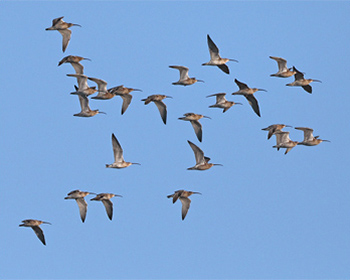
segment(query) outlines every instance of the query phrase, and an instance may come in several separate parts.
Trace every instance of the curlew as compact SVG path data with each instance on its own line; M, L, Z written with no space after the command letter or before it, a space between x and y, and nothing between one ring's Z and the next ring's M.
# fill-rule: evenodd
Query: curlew
M132 95L129 93L133 91L138 91L142 92L142 90L140 89L129 88L125 87L122 85L121 85L109 89L108 91L115 95L117 95L121 97L123 101L121 112L122 116L123 115L129 106L131 102L132 98Z
M108 100L114 97L116 95L112 94L108 89L107 91L107 82L101 79L90 77L88 77L88 79L94 82L98 85L98 95L90 98L93 98L91 99L104 100Z
M239 104L237 105L242 105L242 103L235 102L231 101L227 101L225 97L226 93L215 93L217 94L208 95L207 97L217 96L216 97L216 104L209 106L209 108L219 108L223 109L223 113L224 113L230 108L234 105Z
M209 157L205 157L204 154L204 152L197 146L191 142L189 141L187 141L191 147L194 153L196 162L196 165L186 169L189 170L205 170L209 169L213 166L222 166L222 164L218 164L208 163L210 159Z
M125 168L133 164L140 165L139 163L125 162L124 158L123 157L123 150L120 144L114 134L113 132L112 134L112 144L114 156L114 162L111 164L105 164L106 168L116 168L118 169Z
M116 196L117 197L123 197L120 195L109 193L101 193L99 194L98 194L93 198L89 200L94 201L101 201L104 205L108 216L110 220L112 220L113 214L113 204L110 199Z
M191 200L188 197L192 195L193 194L202 194L199 192L195 192L182 190L178 190L173 193L175 194L168 195L167 198L173 198L173 202L174 204L177 200L179 198L182 204L182 220L184 220L190 207Z
M265 89L253 88L249 88L247 85L247 84L241 82L236 79L235 78L234 82L238 85L239 89L240 90L231 94L234 95L243 95L248 101L250 105L256 114L260 117L261 117L258 103L257 99L255 98L253 94L257 91L266 91Z
M76 78L78 83L78 87L75 86L76 91L75 92L71 92L71 94L74 94L88 96L95 93L97 91L96 88L97 87L89 87L87 82L88 78L86 75L80 74L67 74L68 77L74 77Z
M299 71L293 66L293 71L295 71L296 72L294 76L295 79L294 82L286 84L286 86L300 86L306 91L311 94L312 92L312 88L309 84L312 82L318 82L323 83L319 80L313 79L305 79L303 73Z
M90 108L88 99L86 95L80 94L78 96L81 108L81 112L80 113L74 114L74 116L81 117L90 117L94 116L99 113L106 114L105 112L102 112L97 109L95 110L91 110Z
M270 56L268 57L274 60L278 63L278 72L274 74L269 75L273 77L277 77L286 78L292 76L296 74L296 71L294 70L290 70L294 68L288 68L287 65L287 60L284 59L279 57Z
M292 141L289 137L289 132L281 131L277 131L274 133L276 136L276 145L272 147L275 148L277 148L278 151L281 148L286 148L285 154L286 154L294 147L299 143L296 141Z
M220 57L218 48L212 40L208 34L207 36L207 41L209 49L210 57L210 61L202 64L203 66L207 65L216 66L220 68L221 70L227 74L229 74L229 69L227 65L225 64L229 61L233 61L238 62L238 61L234 59L222 58Z
M304 137L303 141L298 143L298 145L313 146L320 144L322 142L331 142L328 140L324 140L317 138L320 136L313 136L313 129L305 127L295 127L295 129L300 130L302 130L304 133Z
M81 27L82 26L78 24L68 23L64 21L63 20L63 16L58 18L57 18L52 21L52 26L48 28L44 29L48 31L51 30L57 30L62 36L63 37L62 42L62 51L65 52L71 37L71 30L69 29L68 28L72 26L77 26Z
M66 199L75 199L78 205L81 219L84 224L84 222L86 217L87 209L87 204L84 198L86 196L90 194L96 194L91 192L86 192L78 190L74 190L70 192L69 192L65 198Z
M180 79L176 82L171 83L174 85L181 85L186 86L191 85L197 82L205 82L202 80L198 80L195 78L194 77L190 78L188 74L189 70L189 68L182 66L169 66L169 67L174 69L178 69L180 73Z
M65 57L60 61L59 60L58 66L62 65L64 63L70 63L73 67L77 75L78 74L82 74L84 73L84 69L83 65L79 63L82 60L87 60L92 61L88 58L77 56L70 55Z
M39 226L42 224L50 224L51 226L51 223L38 220L32 219L27 219L22 221L22 224L18 225L21 227L21 226L26 227L31 227L41 242L45 245L46 245L45 238L42 230Z
M202 142L202 126L199 122L198 120L202 118L206 118L210 119L212 118L203 115L192 113L185 113L183 117L178 118L179 120L190 121L194 129L196 135L199 141Z
M289 125L279 124L274 124L272 125L271 125L267 127L262 129L262 130L267 131L268 131L268 134L267 139L270 139L272 136L276 131L280 131L285 127L293 127Z
M159 111L164 124L166 124L167 116L167 109L166 105L162 102L163 99L168 98L173 98L170 96L163 95L158 94L152 95L151 95L146 98L141 100L142 101L144 101L145 106L151 102L154 102L157 107Z

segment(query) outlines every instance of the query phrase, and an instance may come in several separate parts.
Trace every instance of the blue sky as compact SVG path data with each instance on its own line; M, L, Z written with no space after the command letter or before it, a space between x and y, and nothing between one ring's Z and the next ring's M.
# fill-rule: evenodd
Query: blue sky
M0 105L2 139L1 158L1 178L2 201L0 205L1 239L0 278L7 279L276 279L349 278L350 228L349 156L348 147L349 127L348 106L350 99L348 88L349 43L350 27L349 22L350 6L348 1L180 1L2 1L0 13L2 40L0 47L1 56L2 98ZM70 95L76 80L65 75L74 71L70 64L56 65L66 54L88 57L92 61L83 61L86 75L106 80L109 87L123 84L128 87L140 88L144 92L134 92L132 102L125 114L121 115L121 98L116 97L108 101L91 100L90 107L107 113L84 119L72 116L80 111L78 97ZM275 139L266 140L267 133L260 129L275 123L311 127L320 138L332 141L313 147L298 146L286 155L273 149ZM84 225L80 220L76 203L63 198L73 189L121 194L124 198L114 198L114 221L109 221L101 202L88 202L88 212ZM301 88L284 86L294 78L282 79L268 76L277 71L277 65L269 55L282 57L305 73L305 77L319 79L323 83L313 83L313 94L308 94ZM200 65L210 59L206 39L208 33L225 57L237 59L239 63L229 62L230 76L215 67ZM243 97L230 95L239 88L232 82L236 78L250 86L268 90L255 94L260 106L261 118L256 115ZM72 37L65 54L61 49L62 36L56 31L45 31L53 19L61 16L65 21L79 24L83 27L72 27ZM122 170L107 169L104 164L113 162L111 133L116 135L124 150L124 156L127 161L142 163ZM212 161L224 165L202 172L185 170L196 163L187 139L199 146ZM198 191L203 195L193 195L191 207L185 220L181 220L181 202L173 204L166 196L179 189ZM158 92L174 97L165 101L168 108L168 123L164 125L154 104L144 105L141 99ZM199 143L190 124L176 119L189 111L212 117L201 121L203 128L203 142ZM53 225L43 225L47 246L42 245L31 229L17 227L27 217L47 221ZM171 85L180 77L169 65L189 66L189 75L205 81L186 87ZM216 100L205 96L226 91L228 100L244 103L233 107L223 114L221 110L208 108ZM302 132L289 127L291 140L303 140Z

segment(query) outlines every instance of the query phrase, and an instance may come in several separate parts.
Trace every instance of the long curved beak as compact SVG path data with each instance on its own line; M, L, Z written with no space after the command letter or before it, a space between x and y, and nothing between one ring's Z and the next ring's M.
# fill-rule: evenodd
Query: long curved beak
M166 98L174 98L171 96L166 96Z
M142 165L139 163L133 163L131 164L138 165Z
M332 142L329 140L321 140L324 142Z
M202 117L205 118L211 119L211 117L205 116Z
M201 82L206 83L202 80L197 80L197 82Z
M238 102L234 102L234 105L243 105L243 104Z
M91 59L87 58L83 58L83 60L86 60L91 61Z
M262 91L267 92L267 90L263 89L258 89L258 91Z
M229 61L233 61L238 63L240 61L233 59L229 59Z
M123 196L115 194L115 196L119 197L123 197Z
M289 127L293 128L293 126L287 125L285 125L285 127Z
M202 195L202 193L198 192L193 192L193 194L198 194Z
M83 27L81 25L77 24L72 24L72 26L76 26Z
M318 82L322 83L322 81L314 79L313 78L313 82Z
M142 92L142 90L140 89L133 89L133 91L138 91Z
M107 115L107 113L100 111L99 112L100 114L104 114Z
M224 166L221 164L213 164L213 166Z
M44 221L41 223L46 224L50 224L51 226L51 223L49 222L44 222Z
M97 194L93 192L89 192L89 194L97 195Z

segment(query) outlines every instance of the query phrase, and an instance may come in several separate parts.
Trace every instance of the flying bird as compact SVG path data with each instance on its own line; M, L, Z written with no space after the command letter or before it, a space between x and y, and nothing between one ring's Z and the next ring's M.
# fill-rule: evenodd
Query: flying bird
M108 90L110 92L115 95L117 95L121 97L123 101L121 112L122 116L123 115L129 106L131 102L133 96L129 93L133 91L138 91L142 92L142 90L140 89L129 88L122 86L124 85L119 85L121 86L114 87Z
M68 77L74 77L76 78L78 83L78 87L75 86L76 91L75 92L71 92L71 94L74 94L88 96L95 93L97 91L96 88L97 87L89 87L88 83L87 82L88 78L86 75L80 74L67 74Z
M140 165L139 163L125 162L124 158L123 157L123 150L119 142L115 136L113 132L112 134L112 144L114 156L114 162L111 164L105 164L106 168L116 168L118 169L125 168L133 164Z
M294 147L299 143L296 141L292 141L289 137L289 133L291 132L281 131L277 131L274 133L276 136L276 145L272 147L275 148L277 148L278 151L281 148L286 148L285 154L286 154Z
M78 74L84 74L84 66L79 62L83 60L87 60L92 61L88 58L77 56L70 55L65 57L60 61L59 60L58 66L62 65L64 63L70 63L73 67L77 75Z
M262 130L267 131L268 131L268 134L267 139L270 139L272 136L276 131L280 131L285 127L292 127L292 126L281 124L274 124L272 125L271 125L267 127L262 129Z
M88 97L86 95L80 94L78 96L81 108L81 112L74 114L74 116L81 117L90 117L94 116L99 113L106 114L105 112L102 112L97 109L92 111L89 105Z
M322 142L331 142L328 140L324 140L317 138L320 136L313 136L313 129L305 127L295 127L295 129L300 130L302 130L304 133L304 139L303 141L298 143L298 145L313 146L320 144Z
M253 94L257 91L266 91L265 89L253 88L249 88L247 85L247 84L241 82L236 79L235 78L234 82L238 85L239 89L240 90L231 94L234 95L243 95L248 101L250 105L256 114L260 117L261 117L259 107L258 102L256 99Z
M93 97L91 97L91 99L104 100L108 100L116 96L107 90L107 82L101 79L90 77L88 77L88 79L94 82L98 85L98 95Z
M215 93L217 94L208 95L207 97L217 96L216 97L216 104L209 106L209 108L219 108L223 109L223 113L224 113L230 108L234 105L239 104L237 105L242 105L242 103L235 102L231 101L227 101L225 97L226 93Z
M222 164L218 164L208 163L210 160L210 158L204 156L204 152L197 146L191 142L189 141L187 141L192 149L194 153L196 162L196 165L186 169L189 170L206 170L212 167L213 166L222 166Z
M173 203L175 203L179 198L182 204L182 220L184 220L190 207L191 200L188 197L193 194L201 194L200 192L196 192L181 190L177 190L174 194L168 195L167 198L173 198Z
M39 226L42 224L50 224L51 226L51 223L38 220L31 219L27 219L22 221L22 224L18 225L21 227L31 227L41 242L45 245L47 245L46 244L43 232L41 228Z
M296 71L292 70L291 69L293 68L288 68L287 65L287 60L284 59L279 57L269 56L271 59L275 60L278 64L278 72L274 74L269 75L275 77L277 77L286 78L294 75L295 73L296 75Z
M194 129L196 135L199 141L202 142L202 126L199 122L198 120L202 118L206 118L210 119L212 118L203 115L192 113L185 113L183 117L178 118L179 120L190 121Z
M323 83L319 80L313 79L305 79L303 73L299 71L293 66L293 71L295 71L294 78L295 78L294 82L286 84L286 86L300 86L306 91L311 94L312 92L312 88L309 84L312 82L318 82Z
M166 98L173 98L170 96L163 95L158 94L152 95L151 95L146 98L141 100L142 101L144 101L145 106L151 102L154 102L157 107L159 111L164 124L166 124L167 116L167 108L165 104L164 104L162 100Z
M205 82L202 80L198 80L195 78L194 77L190 78L188 74L189 70L190 69L184 66L169 66L169 67L174 69L178 69L180 73L180 79L176 82L171 83L174 85L181 85L186 86L191 85L197 82Z
M68 28L72 26L77 26L81 27L82 26L78 24L68 23L64 21L63 20L63 16L58 18L57 18L52 21L52 26L48 28L46 28L47 32L49 30L58 30L63 37L62 44L62 51L65 52L71 37L71 30L69 29Z
M225 64L229 61L233 61L238 62L238 61L234 59L222 58L220 57L218 48L212 40L208 34L207 36L207 41L209 49L210 57L210 61L202 64L203 66L208 65L216 66L220 68L221 70L227 74L229 74L229 69L227 65Z
M86 217L87 209L87 204L84 198L86 196L90 194L96 194L91 192L86 192L78 190L74 190L70 192L69 192L65 198L66 199L75 199L78 205L81 219L84 224L84 222Z
M101 201L104 205L108 216L110 220L112 220L113 214L113 204L110 199L116 196L119 197L123 197L120 195L109 193L101 193L99 194L98 194L93 198L89 200L94 201Z

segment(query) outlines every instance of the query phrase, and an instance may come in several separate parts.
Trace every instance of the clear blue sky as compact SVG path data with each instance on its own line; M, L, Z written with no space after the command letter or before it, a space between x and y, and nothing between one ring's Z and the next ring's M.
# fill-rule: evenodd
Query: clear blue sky
M2 78L0 110L1 118L1 198L0 209L1 237L0 279L211 279L292 278L297 279L334 278L348 278L350 274L350 233L349 148L349 85L350 1L188 1L2 1L0 5L1 52L0 73ZM120 115L121 97L107 101L91 100L90 107L108 113L85 119L72 116L80 111L78 98L69 94L76 80L65 75L75 71L68 63L57 68L58 63L65 55L81 55L93 61L82 61L87 76L105 79L110 87L122 84L128 87L140 88L144 92L134 92L132 103L124 115ZM286 155L273 149L275 138L268 140L262 128L275 123L311 127L320 138L330 140L315 147L298 146ZM88 212L84 225L80 220L76 203L63 198L73 189L121 194L124 198L114 198L114 221L109 221L101 202L88 202ZM323 83L313 83L313 93L309 94L301 88L284 86L294 78L282 79L268 76L277 71L277 65L269 55L282 57L305 73L305 77L319 79ZM230 76L215 67L200 65L210 59L206 39L209 33L223 57L237 59L239 63L229 62ZM269 90L254 94L260 103L261 119L256 115L242 96L231 96L238 88L232 81L236 78L250 86ZM82 27L72 27L72 37L65 54L61 49L62 36L56 31L45 31L54 18L61 17ZM187 140L194 142L216 163L224 164L203 172L185 170L196 162ZM113 162L111 133L116 135L124 150L124 156L127 161L142 163L122 170L107 169L104 164ZM181 203L173 204L166 196L179 189L198 191L204 195L193 195L191 207L185 220L181 221ZM168 107L168 124L164 125L154 104L145 106L141 99L158 92L174 97L165 101ZM189 111L210 116L211 120L203 118L203 142L199 144L190 123L176 119ZM31 229L17 227L27 217L47 221L53 225L43 225L47 246L42 245ZM206 81L186 87L171 85L180 75L168 65L183 65L189 67L189 75ZM227 98L244 104L230 109L224 114L218 109L207 108L216 101L206 95L226 91ZM289 128L291 139L301 141L303 136L301 131Z

